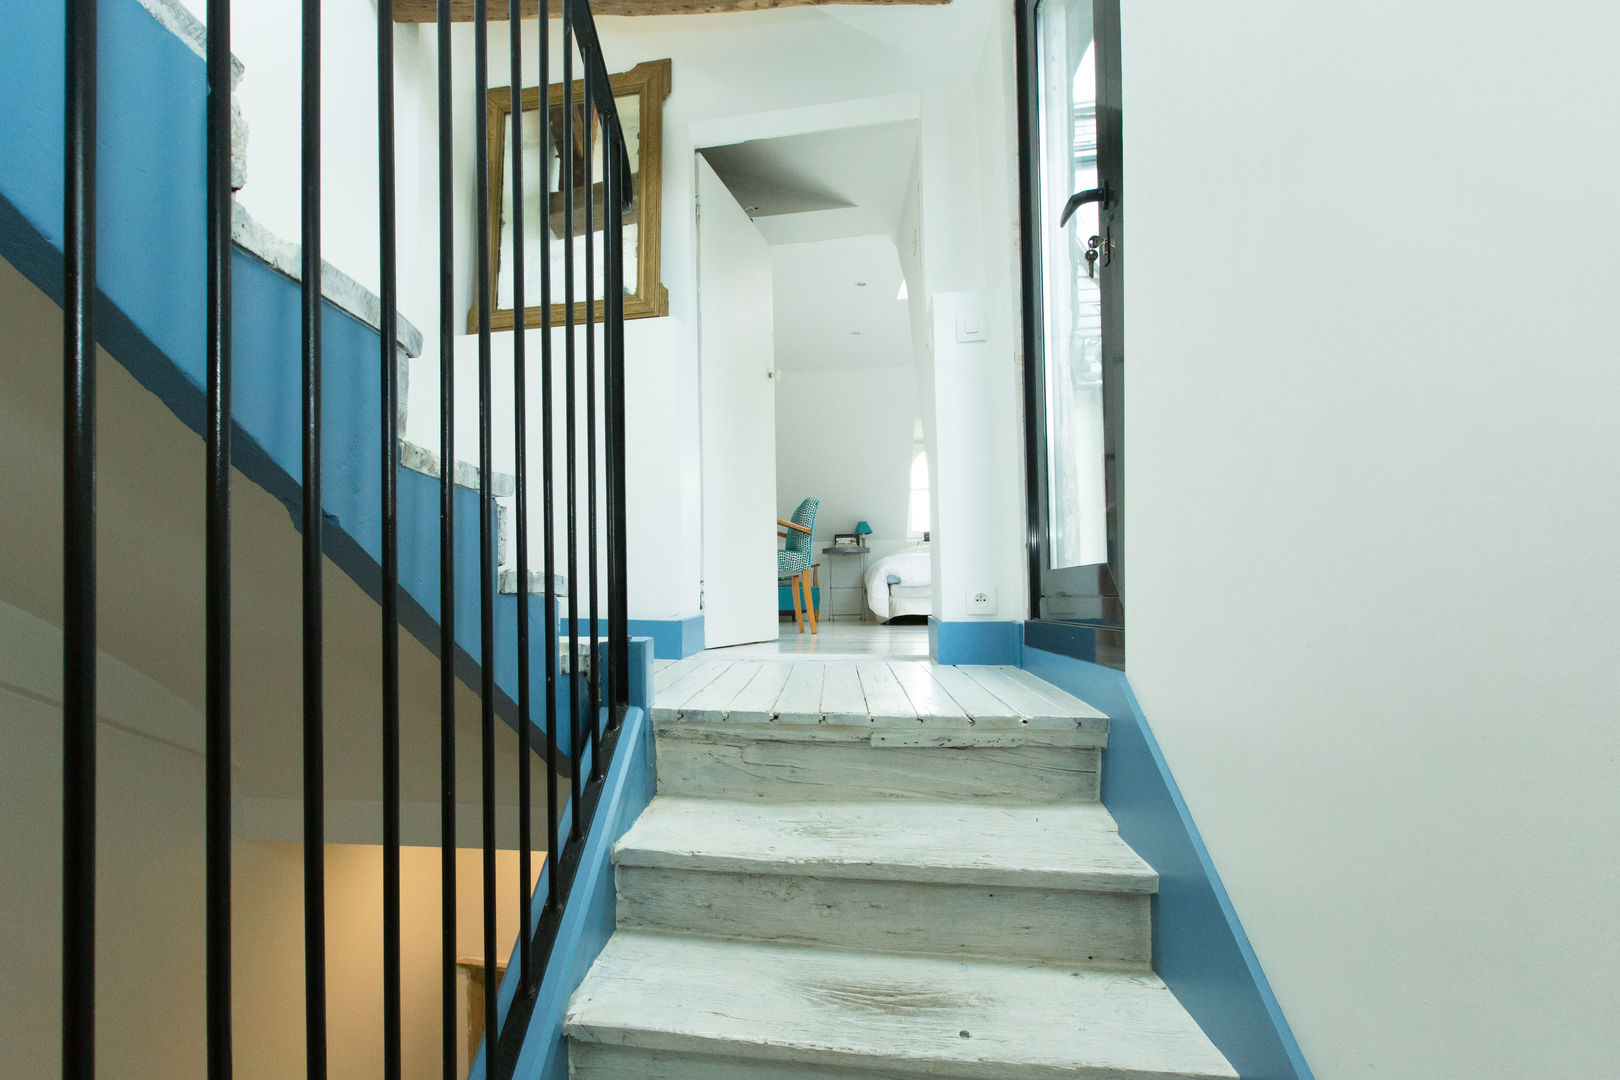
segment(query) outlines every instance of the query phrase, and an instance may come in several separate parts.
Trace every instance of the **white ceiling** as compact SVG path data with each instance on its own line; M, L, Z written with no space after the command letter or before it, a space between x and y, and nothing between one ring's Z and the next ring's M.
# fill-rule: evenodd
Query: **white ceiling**
M870 235L772 247L776 366L780 370L819 370L912 365L908 304L897 298L902 275L893 241L887 235Z
M917 147L917 123L909 120L758 140L704 149L704 155L771 245L894 232L904 200Z
M913 364L908 305L898 298L902 275L893 239L912 179L918 129L913 119L749 141L705 149L703 153L772 247L776 368L787 371L864 368Z

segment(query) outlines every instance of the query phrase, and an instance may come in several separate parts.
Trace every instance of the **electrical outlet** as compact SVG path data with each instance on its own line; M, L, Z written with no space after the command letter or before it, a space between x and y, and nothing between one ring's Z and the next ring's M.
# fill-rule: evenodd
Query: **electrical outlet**
M997 609L996 600L996 594L993 588L972 589L968 594L968 615L994 615Z

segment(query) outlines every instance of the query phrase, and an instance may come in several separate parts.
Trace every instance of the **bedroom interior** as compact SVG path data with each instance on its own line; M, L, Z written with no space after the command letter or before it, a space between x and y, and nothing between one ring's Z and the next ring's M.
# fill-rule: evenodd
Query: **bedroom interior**
M771 331L777 567L776 606L782 650L845 649L889 634L901 648L914 648L933 606L930 508L931 477L924 433L923 402L900 244L903 214L916 184L916 122L906 120L751 140L704 150L702 156L768 245L771 288ZM727 415L705 415L705 425L729 423Z

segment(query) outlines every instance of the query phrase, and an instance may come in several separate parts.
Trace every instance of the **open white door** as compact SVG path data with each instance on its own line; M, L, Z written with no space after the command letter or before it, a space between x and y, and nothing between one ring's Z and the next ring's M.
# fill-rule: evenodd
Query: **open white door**
M772 268L768 246L745 212L702 155L698 154L697 170L702 508L705 647L712 648L777 638L775 424Z

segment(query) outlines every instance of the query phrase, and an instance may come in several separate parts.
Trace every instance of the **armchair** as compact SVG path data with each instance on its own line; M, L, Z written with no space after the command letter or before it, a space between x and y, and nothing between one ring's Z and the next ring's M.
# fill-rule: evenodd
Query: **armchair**
M819 499L807 498L795 510L790 520L777 519L776 523L787 531L778 530L778 536L784 538L784 545L778 552L778 583L788 579L791 591L796 625L800 633L804 631L805 613L807 608L812 635L819 632L815 597L819 581L812 581L812 570L819 570L811 564L813 526L819 506Z

